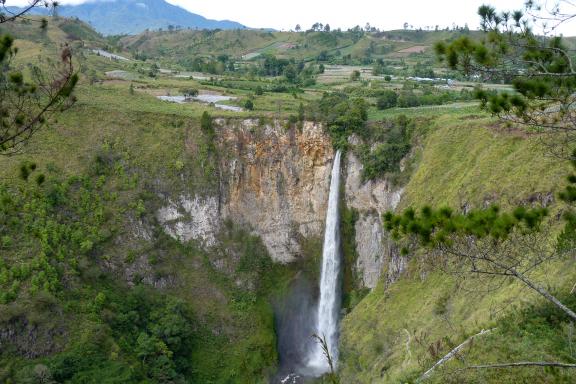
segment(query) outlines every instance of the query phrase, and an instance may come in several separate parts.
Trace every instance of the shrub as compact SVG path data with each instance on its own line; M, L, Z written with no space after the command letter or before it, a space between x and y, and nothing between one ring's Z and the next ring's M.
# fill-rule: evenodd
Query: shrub
M361 157L364 166L363 177L366 180L370 180L375 179L389 173L396 173L400 172L400 162L409 152L411 148L410 137L408 130L408 121L404 115L400 115L397 120L392 123L384 139L384 142L379 144L372 150L366 146Z
M378 97L377 102L377 109L382 110L395 107L397 105L398 97L398 96L395 91L387 90L382 95Z
M183 90L183 94L185 98L186 99L190 99L194 97L198 96L199 92L198 89L192 88L187 89Z

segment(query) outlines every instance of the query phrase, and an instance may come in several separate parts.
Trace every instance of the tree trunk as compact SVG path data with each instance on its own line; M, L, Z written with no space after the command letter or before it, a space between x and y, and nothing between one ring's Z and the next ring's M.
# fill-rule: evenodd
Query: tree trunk
M555 297L543 288L537 285L531 281L525 276L519 272L514 269L511 269L511 273L520 280L526 285L537 292L549 301L555 305L563 311L574 321L576 321L576 313L574 312L562 303Z

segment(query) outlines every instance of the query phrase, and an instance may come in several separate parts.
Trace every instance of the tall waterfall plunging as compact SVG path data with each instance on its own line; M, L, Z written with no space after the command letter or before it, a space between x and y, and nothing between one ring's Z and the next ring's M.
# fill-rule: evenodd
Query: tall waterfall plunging
M336 364L338 357L338 323L340 307L340 271L341 263L340 244L339 215L340 165L341 153L339 149L335 154L331 178L323 248L322 267L320 285L320 298L318 307L316 332L318 336L325 338L333 363ZM329 366L320 345L316 345L310 354L309 366L319 373L329 372Z

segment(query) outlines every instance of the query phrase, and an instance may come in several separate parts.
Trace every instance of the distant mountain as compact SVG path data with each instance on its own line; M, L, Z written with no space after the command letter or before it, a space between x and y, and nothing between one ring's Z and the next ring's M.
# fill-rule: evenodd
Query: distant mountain
M66 17L76 17L90 24L99 32L105 35L130 34L137 34L147 29L153 30L166 29L170 26L197 29L247 29L244 25L233 21L225 20L211 20L197 14L192 13L180 7L170 4L163 0L96 0L77 5L62 5L57 8L58 15ZM31 14L48 14L47 9L39 7L33 10Z

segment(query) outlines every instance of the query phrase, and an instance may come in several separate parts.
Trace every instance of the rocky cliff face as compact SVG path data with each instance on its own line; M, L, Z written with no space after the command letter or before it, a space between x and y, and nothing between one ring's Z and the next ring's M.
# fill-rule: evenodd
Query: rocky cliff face
M246 226L261 237L271 256L276 262L289 263L301 256L301 240L313 236L322 237L329 190L330 174L334 153L329 137L325 135L321 126L310 122L304 123L301 128L286 128L284 122L274 122L263 124L258 120L231 120L217 119L215 123L219 143L221 184L219 196L173 196L157 213L157 218L169 235L182 241L195 240L207 247L215 246L223 220L229 219ZM374 288L384 268L389 271L388 279L392 281L402 267L394 247L390 246L382 227L381 216L383 212L395 208L400 199L402 191L393 189L386 181L362 183L362 164L354 154L348 153L345 164L346 168L344 184L347 205L359 211L359 219L356 224L356 239L358 259L355 267L365 287Z
M288 128L280 121L264 124L257 120L229 120L219 119L214 122L219 140L218 146L221 179L220 196L196 196L184 195L171 197L157 213L157 217L167 234L181 241L195 240L207 247L214 246L223 221L229 219L248 227L261 237L271 256L277 262L286 263L294 261L301 254L300 240L306 237L322 235L329 185L329 178L333 156L333 150L329 138L324 134L321 126L306 121L301 128Z
M247 225L260 235L274 260L283 263L290 262L300 255L299 238L322 235L329 190L329 178L334 154L329 138L324 134L321 126L308 122L304 123L301 129L288 128L277 122L258 127L258 121L250 120L234 123L218 120L217 124L221 133L223 150L227 157L222 163L224 181L223 216Z
M360 160L350 151L346 158L346 169L345 192L347 206L358 211L359 216L355 226L356 240L356 248L358 256L355 268L365 287L371 288L375 287L385 267L387 271L387 281L393 282L403 269L403 263L395 247L383 229L382 214L389 210L394 210L400 201L402 193L402 189L393 188L387 180L382 180L363 182L362 177L363 167Z

